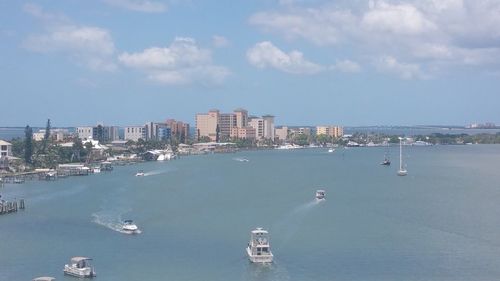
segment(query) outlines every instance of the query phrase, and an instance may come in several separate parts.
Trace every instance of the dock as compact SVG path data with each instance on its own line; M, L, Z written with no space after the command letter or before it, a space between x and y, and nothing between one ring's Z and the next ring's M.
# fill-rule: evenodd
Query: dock
M18 201L10 201L0 200L0 215L1 215L18 212L16 211L20 210L24 210L25 208L25 203L24 199L20 199L18 203Z

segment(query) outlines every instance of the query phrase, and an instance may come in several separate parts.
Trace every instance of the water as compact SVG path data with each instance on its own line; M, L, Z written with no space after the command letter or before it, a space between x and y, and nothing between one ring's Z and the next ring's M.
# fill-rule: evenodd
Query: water
M378 164L384 158L385 148L354 148L327 153L322 149L279 151L261 151L184 157L179 160L116 167L113 172L84 177L73 177L51 182L28 182L22 185L6 185L0 192L7 198L26 198L27 210L0 217L0 280L30 280L35 276L49 275L61 280L77 280L62 275L62 269L72 256L85 255L93 258L99 280L198 280L202 281L219 280L428 280L497 280L500 276L500 174L498 170L500 158L500 146L473 145L459 146L404 147L409 176L396 177L398 148L391 148L393 165L387 168ZM269 229L275 262L266 266L250 264L246 258L244 249L249 239L249 233L255 226ZM143 232L137 235L120 234L120 222L132 218ZM313 201L317 189L326 189L326 201ZM147 176L135 177L137 170L143 170ZM243 163L234 158L249 159Z

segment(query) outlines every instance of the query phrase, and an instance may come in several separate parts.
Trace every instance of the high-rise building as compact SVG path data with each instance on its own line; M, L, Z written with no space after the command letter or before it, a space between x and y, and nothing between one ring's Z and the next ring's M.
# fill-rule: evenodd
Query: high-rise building
M256 132L255 135L257 139L262 139L264 136L264 119L259 117L257 117L251 116L253 117L249 117L248 122L249 126L255 129Z
M236 115L236 127L242 128L248 126L248 111L242 108L238 108L234 110L234 114Z
M217 141L219 137L218 135L220 130L219 126L220 112L216 109L211 109L208 113L204 114L205 113L196 114L196 137L198 140L202 137L207 137L213 141Z
M78 136L78 138L82 139L88 139L93 137L93 127L78 127L76 128L76 132Z
M140 139L146 140L146 130L145 126L129 126L124 128L124 139L127 140L137 141Z
M237 115L234 113L221 113L219 117L219 124L218 122L219 128L219 137L229 137L231 133L231 128L236 127L237 127Z
M246 126L248 127L234 127L231 129L231 133L230 137L232 138L243 139L249 139L253 140L256 139L256 130L252 127Z
M177 121L173 119L167 119L165 123L166 123L171 130L171 135L177 139L180 143L185 143L188 139L189 141L189 125L190 124L179 121Z
M275 117L271 115L266 115L262 116L264 128L263 138L268 139L274 140L275 134L274 119Z

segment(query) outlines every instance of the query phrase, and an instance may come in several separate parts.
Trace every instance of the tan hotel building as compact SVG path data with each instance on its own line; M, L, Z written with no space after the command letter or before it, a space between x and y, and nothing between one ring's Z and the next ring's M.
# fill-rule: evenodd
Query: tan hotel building
M343 127L339 126L317 126L316 129L316 134L319 135L325 135L333 137L338 138L343 136Z

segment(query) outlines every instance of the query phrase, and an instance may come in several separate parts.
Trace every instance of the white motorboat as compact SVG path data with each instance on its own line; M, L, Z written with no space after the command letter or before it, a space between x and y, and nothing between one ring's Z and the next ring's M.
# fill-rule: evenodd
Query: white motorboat
M334 148L330 148L328 151L328 153L332 153L336 150Z
M252 231L251 230L251 235L250 240L247 246L246 250L250 261L254 263L271 263L273 260L273 255L270 249L269 238L268 231L261 228L258 228Z
M125 220L122 227L122 231L132 234L138 233L139 231L139 230L136 224L134 224L132 220Z
M135 176L145 176L145 173L141 170L138 172L137 172Z
M315 196L317 200L324 200L325 198L325 190L317 190L316 192L316 196Z
M86 257L74 257L70 259L70 264L66 264L64 268L64 273L73 276L83 278L91 278L96 276L96 275L95 271L90 262L93 259Z

